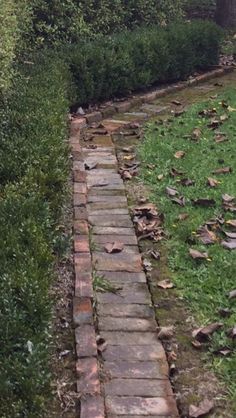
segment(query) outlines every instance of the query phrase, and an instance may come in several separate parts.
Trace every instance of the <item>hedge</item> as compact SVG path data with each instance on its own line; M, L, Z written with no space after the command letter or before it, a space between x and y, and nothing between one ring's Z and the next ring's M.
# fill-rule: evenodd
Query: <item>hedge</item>
M164 29L159 27L147 28L108 37L102 37L94 41L81 42L66 49L65 54L70 66L74 81L76 101L80 105L107 99L113 96L124 95L131 91L147 87L157 83L175 81L184 79L196 70L204 70L218 63L221 37L221 31L213 22L198 21L190 23L173 24Z
M8 92L8 97L1 97L0 158L0 270L1 274L0 287L0 332L1 336L0 355L0 391L1 395L0 410L0 417L42 417L44 403L50 392L50 375L48 362L51 342L49 328L51 321L51 304L49 291L53 278L53 269L56 253L55 243L58 239L57 226L65 196L65 189L68 173L68 152L66 144L68 112L67 87L67 73L63 62L57 59L52 60L48 56L34 60L34 64L22 66L18 71L12 90Z

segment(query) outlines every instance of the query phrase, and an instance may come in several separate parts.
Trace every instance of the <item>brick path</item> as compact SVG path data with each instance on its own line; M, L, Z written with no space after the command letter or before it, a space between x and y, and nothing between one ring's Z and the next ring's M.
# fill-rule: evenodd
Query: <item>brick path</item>
M118 165L111 133L128 126L128 122L114 120L104 120L103 124L109 132L105 135L94 135L91 148L88 142L79 141L84 124L75 119L72 125L70 142L73 150L74 194L74 241L75 283L74 316L77 358L76 371L78 379L77 390L81 396L80 409L80 418L136 418L179 417L176 404L168 376L169 370L163 346L157 337L155 316L151 298L133 225L129 213L124 184L118 172ZM111 285L111 292L93 292L93 276L101 278ZM122 253L108 254L103 246L116 241L121 242L125 245ZM104 128L86 129L87 138L94 132L103 133ZM96 115L87 122L92 123L100 119ZM106 347L103 351L99 351L100 342ZM119 288L118 292L112 289Z

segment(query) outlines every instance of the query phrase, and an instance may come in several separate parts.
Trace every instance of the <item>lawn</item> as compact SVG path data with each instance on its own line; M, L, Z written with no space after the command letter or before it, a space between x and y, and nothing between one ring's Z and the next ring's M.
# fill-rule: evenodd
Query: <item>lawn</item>
M204 102L193 105L185 112L177 117L172 117L167 120L160 120L147 124L143 141L140 147L139 152L142 162L141 178L151 189L151 199L165 216L165 228L167 238L163 244L168 255L168 266L177 289L184 297L187 305L193 312L199 327L217 322L224 325L212 334L206 346L210 362L219 376L225 381L231 397L236 400L236 368L235 337L236 313L236 298L229 298L229 293L236 288L236 263L235 250L225 249L221 242L229 239L224 232L232 234L234 245L236 228L232 226L230 221L236 219L236 200L232 200L236 193L236 155L235 151L236 129L236 94L234 90L224 89L220 95L215 96ZM189 253L190 249L208 254L201 259L192 257ZM226 169L226 173L215 173L219 169ZM227 352L215 354L222 349L227 349ZM199 232L199 228L205 226L204 233ZM205 244L208 239L212 244ZM224 195L224 203L221 196Z

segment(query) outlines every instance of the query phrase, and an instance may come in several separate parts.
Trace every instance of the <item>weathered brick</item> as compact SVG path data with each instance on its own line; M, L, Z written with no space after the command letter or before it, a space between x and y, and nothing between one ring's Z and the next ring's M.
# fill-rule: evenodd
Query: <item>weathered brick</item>
M169 370L168 369L167 362L147 361L134 361L116 360L113 362L106 361L104 364L105 372L106 370L111 378L124 378L133 379L131 378L140 379L168 379L168 374Z
M99 253L93 252L93 262L96 266L96 270L111 271L116 271L137 272L141 272L142 268L141 255L132 254L126 255L121 253L117 254L111 254Z
M104 360L109 361L117 361L117 359L121 360L130 361L166 361L166 355L163 347L160 341L157 341L157 343L148 345L135 345L131 346L131 345L127 346L123 345L123 346L108 345L107 349L103 352L103 356Z
M75 182L79 182L83 183L86 182L87 178L87 174L86 171L76 170L74 170L73 173L73 177Z
M116 293L110 293L98 294L97 297L98 303L122 304L130 304L135 303L133 304L151 305L151 299L149 291L147 285L143 283L136 283L130 284L122 285L122 288Z
M104 317L100 317L98 321L98 326L99 330L106 331L138 331L142 332L151 331L155 331L157 326L155 319L149 318L150 319L134 318L122 318Z
M90 224L95 226L110 227L119 227L132 228L133 225L129 215L107 215L106 217L102 216L92 215L94 216L89 216L89 222Z
M111 283L118 284L116 285L123 284L142 283L146 283L146 277L144 273L144 272L135 273L119 272L109 272L101 271L100 273L105 279ZM136 248L138 247L132 246L129 248ZM121 241L117 240L122 243L122 239ZM115 241L110 241L113 242Z
M116 111L115 107L111 105L112 106L108 106L103 109L102 110L102 114L103 118L107 118L115 114L116 112Z
M98 366L97 359L92 357L90 358L82 358L77 361L76 366L76 372L79 379L77 382L77 390L82 396L88 394L93 395L100 394L100 385L98 371Z
M148 332L144 333L136 332L128 333L130 332L124 332L120 331L114 332L107 331L107 332L102 331L100 334L106 341L107 343L111 345L122 346L126 345L129 346L135 346L139 345L148 346L150 345L155 346L159 346L160 343L157 338L157 334L155 333Z
M85 206L87 202L87 198L86 194L78 193L74 193L73 198L74 206Z
M146 377L143 379L137 379L133 378L129 379L113 379L108 382L104 384L105 394L106 396L110 395L115 396L120 396L157 397L162 397L173 396L173 392L169 380L151 379L147 379Z
M100 235L105 236L109 235L114 236L120 236L124 235L125 236L136 237L135 233L133 228L112 227L111 227L94 227L93 230L93 234L96 235Z
M163 416L176 415L178 416L178 412L176 406L174 398L170 397L166 398L158 397L153 398L135 397L124 397L106 396L105 402L108 414L126 415L154 415L158 416L163 415Z
M79 183L75 182L74 185L74 193L86 194L87 192L87 187L86 183Z
M88 219L88 215L87 208L85 207L74 207L74 217L77 222L77 220L80 221L80 220L87 221Z
M90 273L86 273L82 272L77 269L75 273L75 296L78 297L93 298L93 291L92 278L92 274Z
M77 152L81 152L81 146L79 142L78 141L76 142L71 142L70 145L73 153L74 151Z
M85 253L77 254L77 252L74 256L75 265L75 269L76 271L86 273L84 272L91 273L92 271L91 255L89 253Z
M88 298L80 298L74 297L73 302L73 320L75 325L87 325L93 324L93 310L91 302L92 301Z
M80 418L105 418L104 401L104 399L100 396L94 396L92 397L83 397L80 401L80 410L81 408L80 414Z
M104 246L104 244L111 243L116 242L114 241L122 242L124 245L129 246L137 246L138 244L137 238L135 234L131 234L133 235L93 235L93 240L96 245L105 247ZM106 216L106 214L103 215Z
M115 196L117 195L112 196L98 195L89 195L88 199L88 203L98 203L102 205L106 204L112 205L114 208L118 202L118 204L123 204L122 207L126 206L127 205L127 201L126 196L120 195L122 196Z
M90 204L88 207L88 211L90 216L98 215L99 216L104 215L102 216L108 215L112 212L111 211L110 209L95 209L94 210L93 205ZM118 208L112 209L113 216L114 215L128 215L129 213L127 206L126 208ZM111 192L114 192L114 190L111 190ZM99 193L101 192L100 190ZM91 195L91 192L90 193ZM134 233L134 230L133 231Z
M72 137L73 136L77 133L82 129L86 127L87 126L86 119L84 118L76 118L71 121L70 132Z
M81 253L85 253L90 252L90 250L89 239L87 235L76 235L74 238L74 248L75 252Z
M86 120L89 125L91 125L93 123L98 122L102 120L102 113L98 111L94 112L91 113L87 114L86 115Z
M130 318L134 317L145 318L154 317L154 311L152 307L148 304L145 305L141 304L123 304L107 303L101 302L103 303L98 303L97 308L99 315L117 317L130 317Z
M97 351L96 338L94 326L90 325L83 325L75 329L76 346L76 350L78 358L90 357L97 356Z
M74 231L76 234L85 235L89 235L89 227L88 222L84 221L75 221L74 224Z
M129 101L125 101L123 102L117 103L115 106L116 111L119 113L127 112L130 108L131 107L131 103Z

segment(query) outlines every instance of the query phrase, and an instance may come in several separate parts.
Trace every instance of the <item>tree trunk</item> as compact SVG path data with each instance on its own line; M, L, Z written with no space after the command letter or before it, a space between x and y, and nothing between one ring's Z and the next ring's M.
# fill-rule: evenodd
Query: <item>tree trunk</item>
M216 19L217 23L223 27L236 27L236 0L217 0Z

